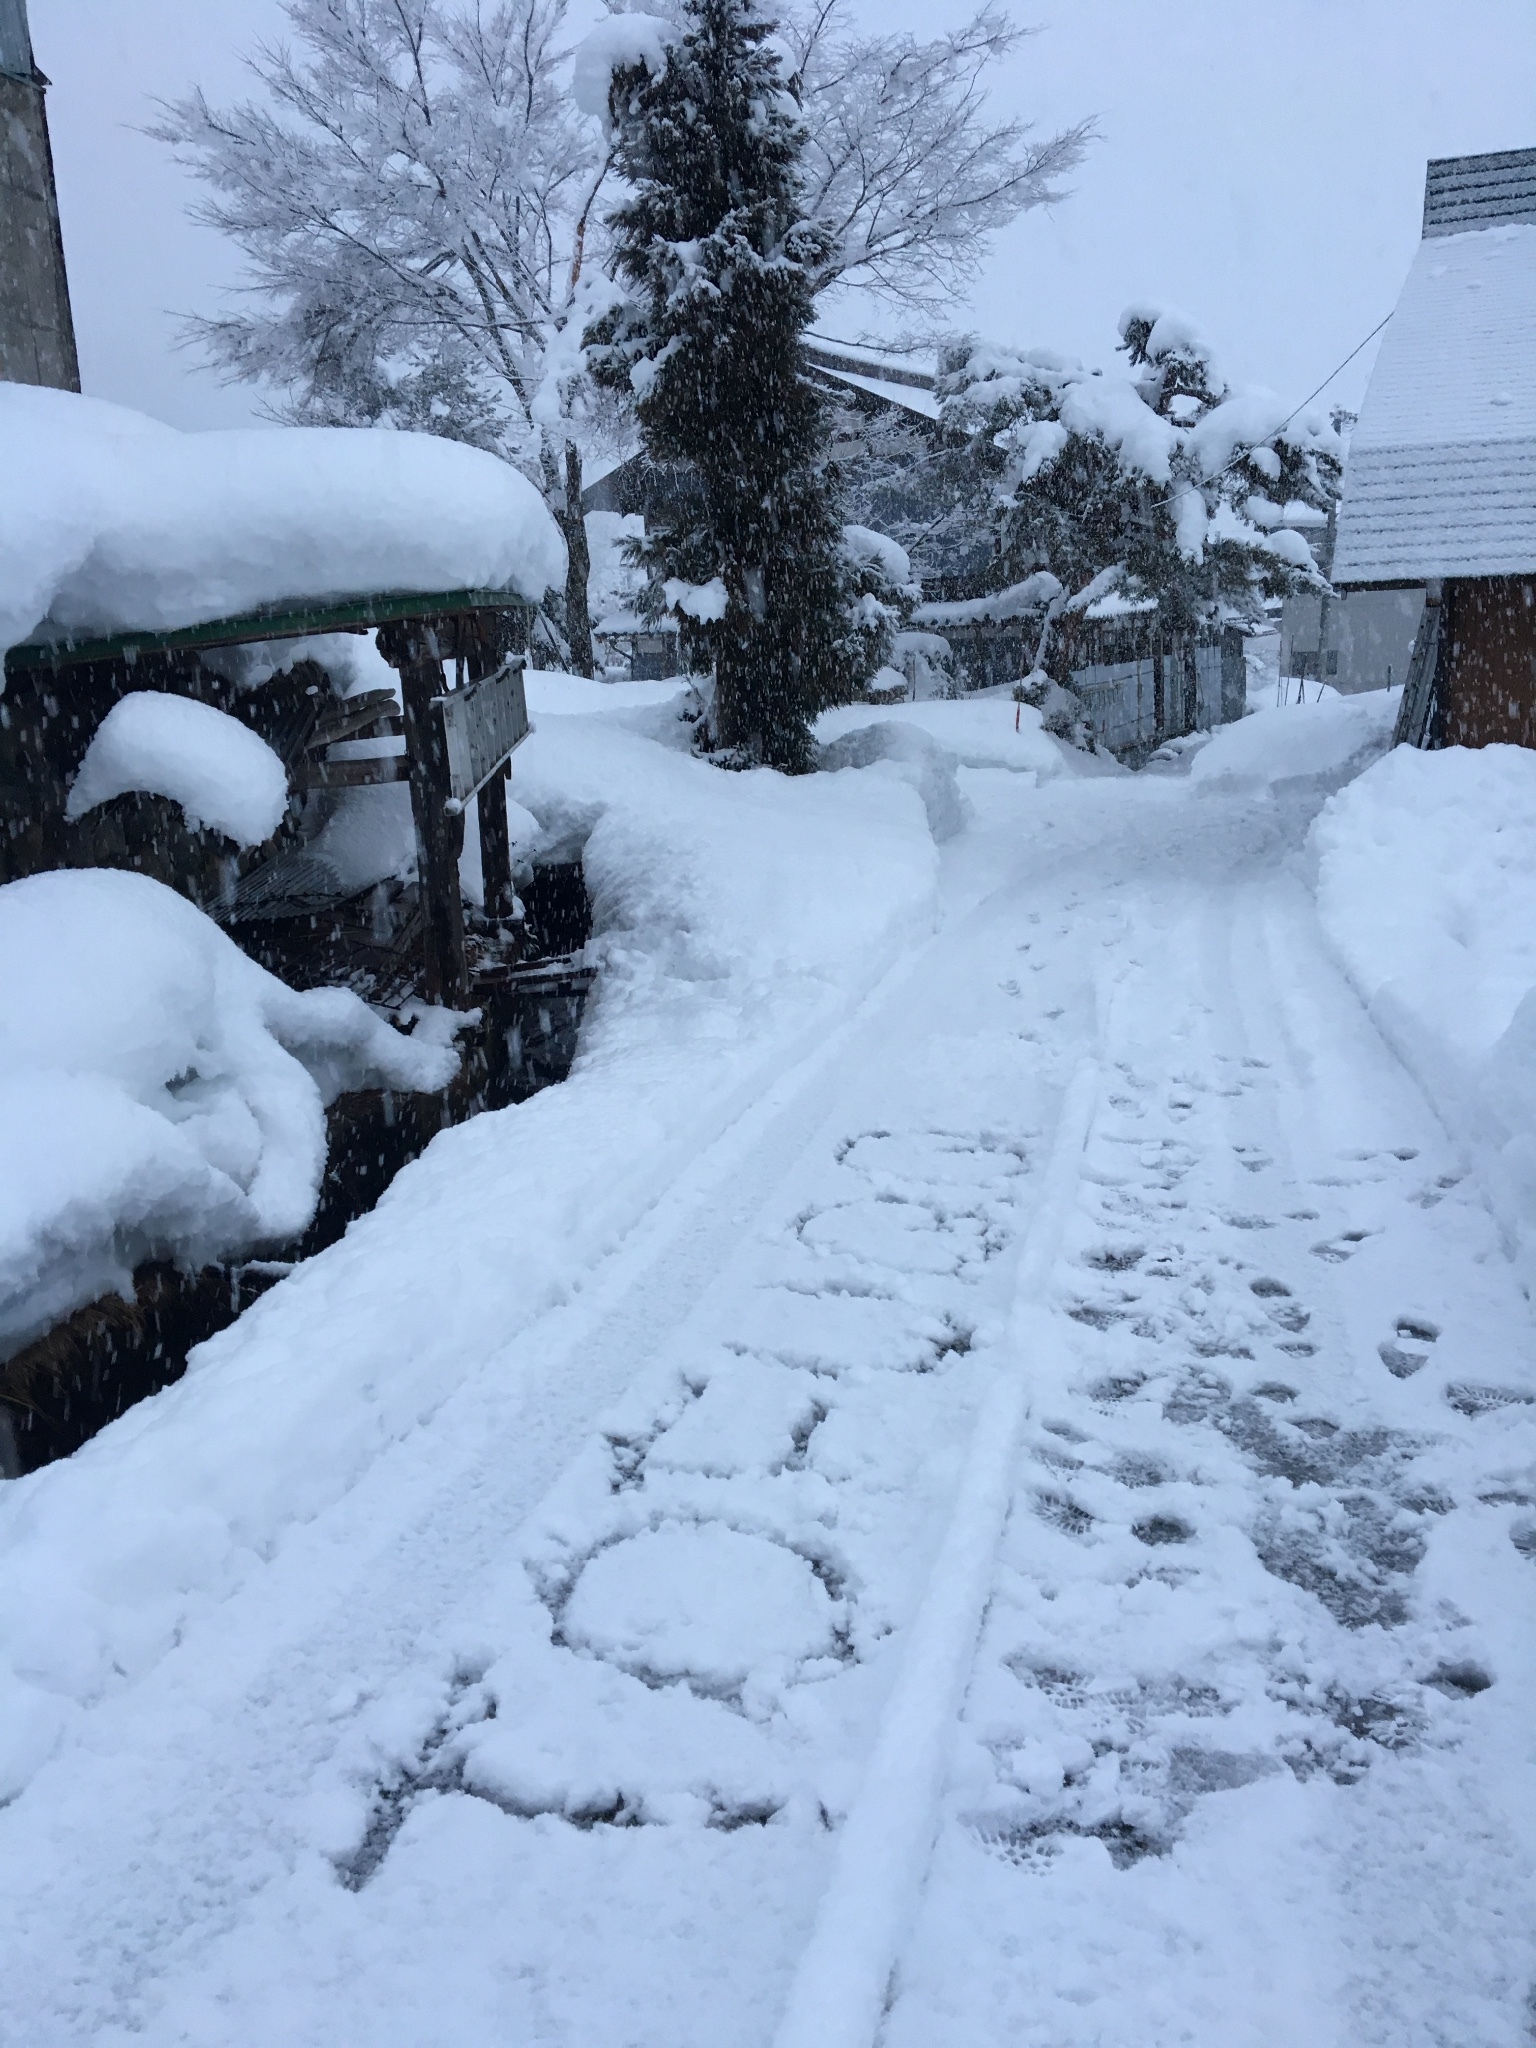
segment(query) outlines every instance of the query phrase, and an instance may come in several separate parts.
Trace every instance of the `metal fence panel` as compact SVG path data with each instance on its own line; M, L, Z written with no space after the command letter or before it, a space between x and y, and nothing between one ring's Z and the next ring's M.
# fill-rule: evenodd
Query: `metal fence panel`
M1114 753L1148 744L1157 738L1156 696L1154 666L1150 657L1126 662L1094 665L1072 672L1072 685L1087 707L1088 722L1095 742Z

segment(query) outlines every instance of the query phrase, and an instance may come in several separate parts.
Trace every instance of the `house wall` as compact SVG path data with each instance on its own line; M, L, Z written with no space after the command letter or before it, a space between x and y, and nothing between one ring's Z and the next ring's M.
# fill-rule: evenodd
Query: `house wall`
M1286 599L1282 614L1281 674L1322 680L1346 695L1403 684L1424 602L1423 588L1399 590L1350 590L1330 596L1326 601L1319 595L1304 592Z
M33 68L21 0L0 0L0 380L79 391L80 383L44 103L44 82Z
M1536 576L1459 579L1446 585L1447 644L1440 688L1438 744L1478 747L1502 742L1536 748Z

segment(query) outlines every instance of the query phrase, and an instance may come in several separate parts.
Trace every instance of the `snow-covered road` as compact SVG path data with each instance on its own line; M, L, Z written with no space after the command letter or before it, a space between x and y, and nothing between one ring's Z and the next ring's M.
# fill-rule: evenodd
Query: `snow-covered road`
M538 1313L337 1498L315 1508L123 1688L101 1692L0 1820L0 2041L300 2048L985 2048L1510 2046L1528 2039L1534 1897L1531 1316L1455 1148L1324 949L1298 852L1317 794L1260 802L1169 775L1058 781L963 770L973 821L944 853L940 919L828 1033L809 1034L666 1175L575 1296Z

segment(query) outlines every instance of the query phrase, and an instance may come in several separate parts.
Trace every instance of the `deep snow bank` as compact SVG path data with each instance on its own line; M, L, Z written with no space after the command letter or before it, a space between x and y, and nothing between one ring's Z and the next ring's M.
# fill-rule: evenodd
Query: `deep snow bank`
M441 1088L458 1066L454 1052L395 1033L345 989L294 992L247 957L200 910L157 882L127 871L81 870L48 873L0 886L0 1352L27 1341L62 1314L117 1287L127 1291L134 1266L153 1257L176 1257L193 1266L301 1233L314 1212L326 1156L325 1105L346 1088Z
M5 490L0 496L0 652L26 638L193 625L287 599L320 601L360 593L508 589L535 600L564 577L564 544L534 485L493 455L433 436L363 429L280 428L182 433L127 409L59 391L0 383L0 444L5 460Z
M1038 709L1016 703L1006 694L979 693L960 699L935 699L878 706L850 705L825 712L816 724L816 737L825 747L871 725L891 722L917 730L942 747L958 766L1029 772L1045 781L1062 773L1102 773L1107 765L1045 734Z
M571 1080L519 1106L444 1132L338 1244L303 1266L195 1355L185 1380L122 1417L70 1459L0 1490L0 1800L24 1783L74 1715L105 1691L136 1682L208 1608L282 1551L290 1532L348 1494L389 1451L462 1393L474 1431L476 1400L518 1400L507 1344L540 1314L587 1297L604 1259L710 1145L845 1020L877 977L933 922L937 856L917 793L872 773L785 779L767 771L727 776L686 754L687 729L663 707L549 717L515 757L511 792L552 836L583 832L601 975ZM454 1425L441 1422L443 1456L453 1456ZM164 1097L163 1059L148 1069Z
M1455 1130L1468 1142L1528 1288L1536 1285L1536 817L1536 752L1502 745L1431 753L1400 746L1329 801L1313 828L1320 912L1327 935L1382 1028Z
M1382 691L1349 697L1332 696L1304 704L1265 707L1219 729L1192 757L1189 780L1197 785L1230 793L1237 788L1274 789L1288 784L1339 785L1355 775L1389 744L1401 695Z

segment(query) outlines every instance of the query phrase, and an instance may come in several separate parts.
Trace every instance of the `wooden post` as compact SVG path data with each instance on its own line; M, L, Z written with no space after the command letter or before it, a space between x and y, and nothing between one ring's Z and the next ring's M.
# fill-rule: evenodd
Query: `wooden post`
M412 806L417 838L420 884L425 926L425 977L427 1000L456 1010L468 1006L469 990L458 863L463 841L463 816L448 813L449 777L445 738L440 716L432 709L432 699L445 693L445 678L436 634L423 620L406 620L378 628L378 650L400 675Z
M512 918L515 901L507 817L507 783L510 778L510 760L480 791L477 799L484 894L484 908L486 919L493 922Z
M506 808L506 784L510 777L510 761L480 791L477 798L485 916L491 922L512 918L515 899ZM504 660L502 620L497 614L493 622L475 617L466 619L463 638L468 680L472 682L494 673Z

